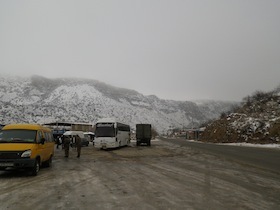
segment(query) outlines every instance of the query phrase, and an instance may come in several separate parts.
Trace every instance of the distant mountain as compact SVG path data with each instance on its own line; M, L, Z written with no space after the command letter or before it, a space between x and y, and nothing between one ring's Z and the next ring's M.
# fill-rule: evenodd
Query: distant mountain
M151 123L154 128L160 133L166 133L168 129L195 126L210 119L216 118L223 112L230 110L232 106L238 104L233 102L209 101L200 102L165 100L160 99L154 95L146 96L133 90L115 87L96 80L71 78L50 79L39 76L26 77L4 76L0 76L0 114L0 124L27 122L25 123L39 123L41 124L58 121L95 123L98 118L107 117L114 117L125 123L129 124L134 128L136 123Z
M208 124L202 136L202 141L212 142L219 143L246 142L251 143L280 143L280 86L273 91L265 93L258 91L254 94L245 98L241 106L236 108L234 112L227 114L222 114L220 118Z

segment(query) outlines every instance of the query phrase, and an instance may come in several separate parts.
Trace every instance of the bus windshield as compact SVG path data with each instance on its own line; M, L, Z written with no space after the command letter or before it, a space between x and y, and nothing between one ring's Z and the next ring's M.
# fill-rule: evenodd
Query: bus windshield
M99 123L96 125L95 136L96 137L115 137L115 132L114 123Z
M34 130L1 130L2 134L0 138L0 143L27 143L25 142L35 143L36 137L36 131Z

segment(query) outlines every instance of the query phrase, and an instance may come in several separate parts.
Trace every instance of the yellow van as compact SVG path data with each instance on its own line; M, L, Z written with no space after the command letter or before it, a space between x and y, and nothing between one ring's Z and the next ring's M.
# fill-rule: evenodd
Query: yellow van
M55 143L53 137L51 129L35 124L11 124L4 126L0 132L0 170L5 170L11 168L20 169L25 168L30 170L33 175L37 175L42 165L49 167L51 165L54 152L54 147Z

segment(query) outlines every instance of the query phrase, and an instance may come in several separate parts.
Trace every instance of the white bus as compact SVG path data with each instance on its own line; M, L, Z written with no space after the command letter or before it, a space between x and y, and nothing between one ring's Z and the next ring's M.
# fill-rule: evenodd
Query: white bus
M111 118L104 118L97 121L96 126L95 135L94 146L97 148L101 148L105 149L110 148L114 148L129 145L130 143L130 126L116 121L115 119Z

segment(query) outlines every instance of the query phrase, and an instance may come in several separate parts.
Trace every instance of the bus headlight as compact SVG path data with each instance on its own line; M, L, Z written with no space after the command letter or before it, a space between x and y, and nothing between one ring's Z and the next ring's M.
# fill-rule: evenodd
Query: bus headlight
M31 155L31 150L27 150L23 152L21 156L22 157L24 158L32 156Z

